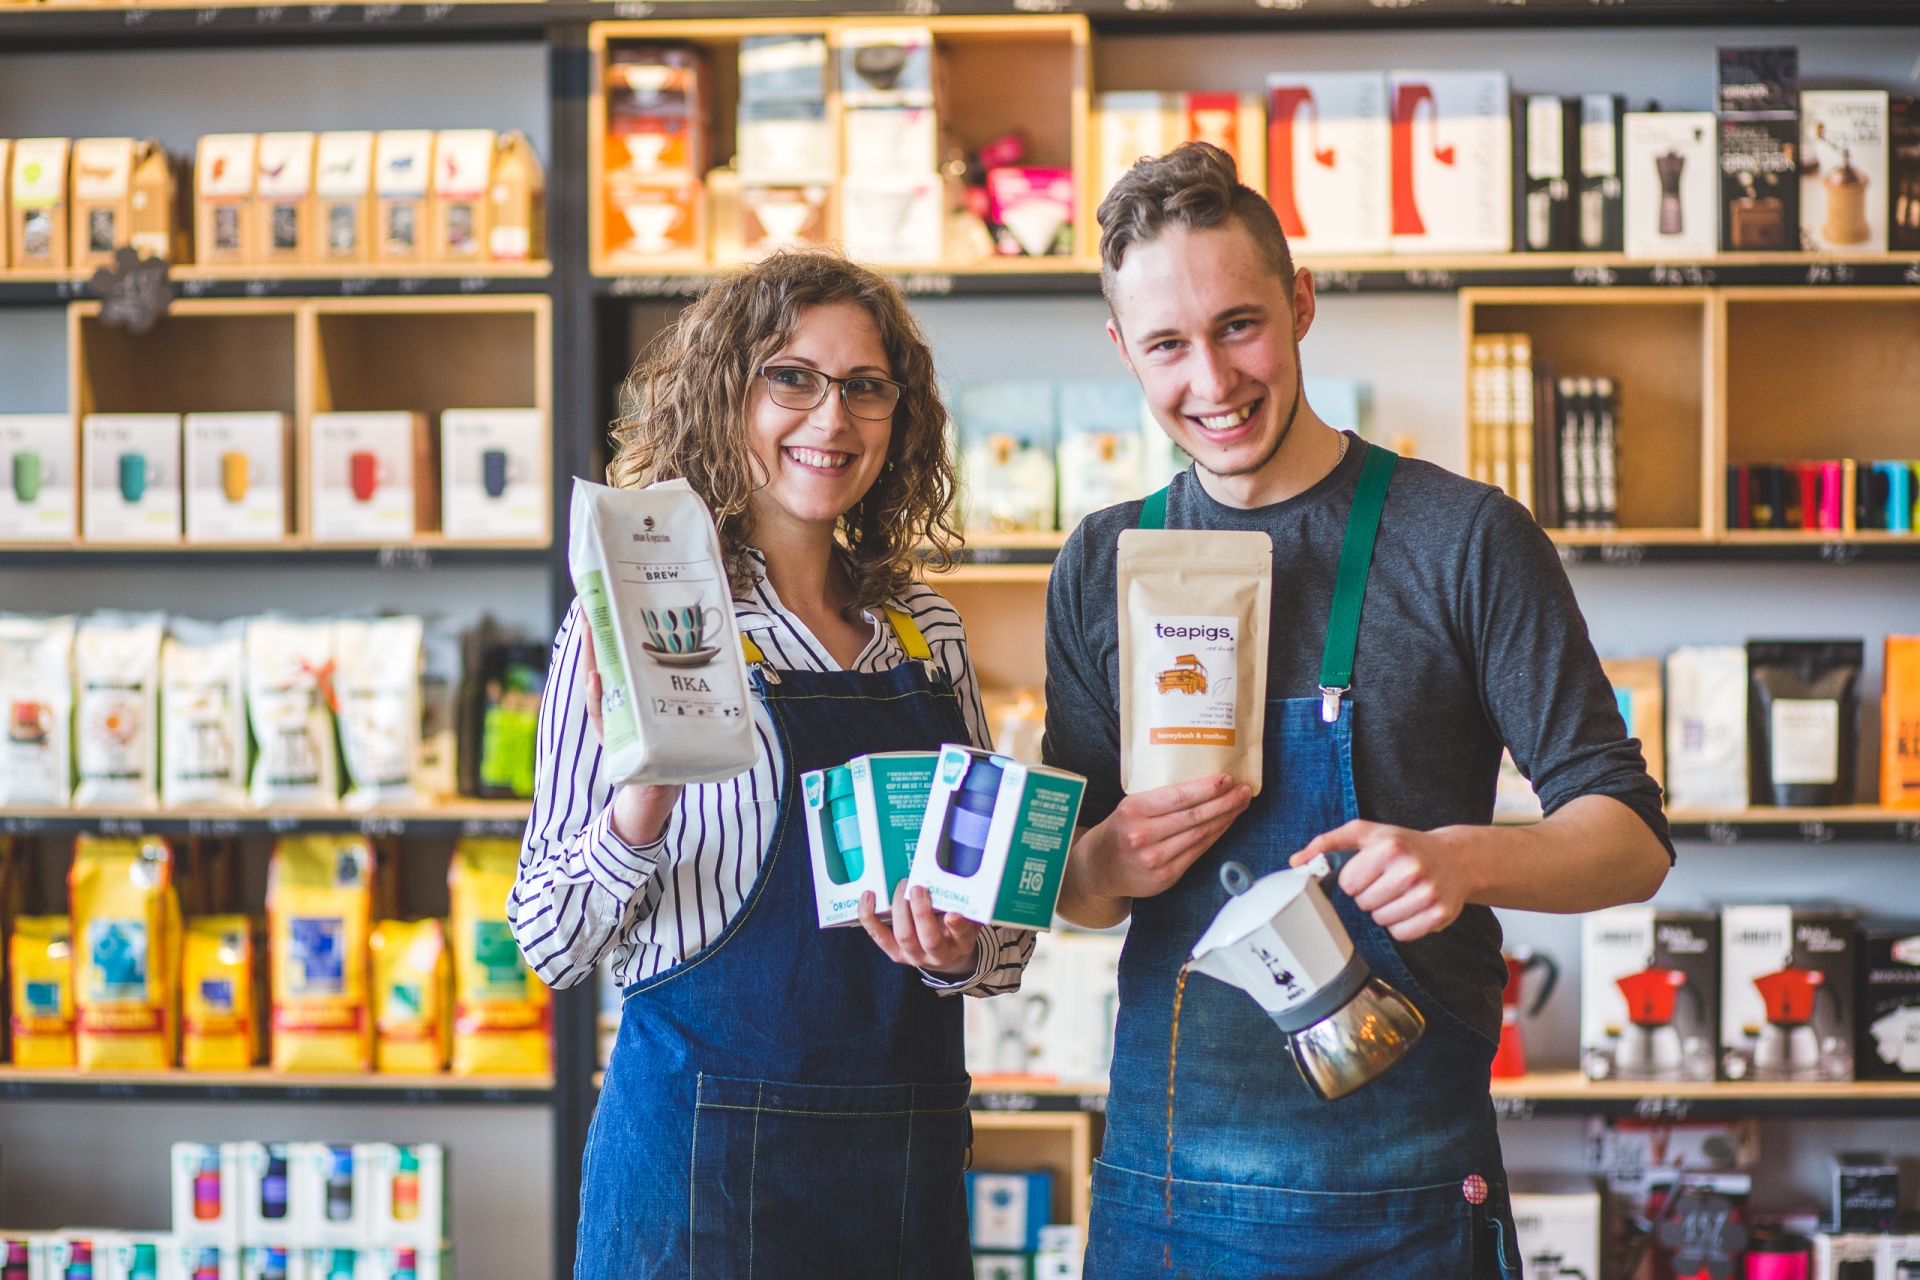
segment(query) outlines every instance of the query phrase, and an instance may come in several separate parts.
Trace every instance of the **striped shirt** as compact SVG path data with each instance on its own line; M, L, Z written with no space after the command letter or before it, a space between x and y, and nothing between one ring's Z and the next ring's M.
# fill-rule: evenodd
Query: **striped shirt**
M655 976L703 949L738 911L756 879L776 830L785 764L765 701L752 699L759 758L751 770L725 782L687 786L659 839L643 847L630 846L611 829L613 790L600 775L600 749L579 690L582 629L575 609L569 610L556 638L539 718L535 797L507 915L528 962L548 985L560 989L582 981L610 954L616 980L625 985ZM992 745L958 612L931 588L914 582L891 605L915 619L939 667L960 695L962 713L975 746ZM763 571L748 595L733 602L737 621L775 669L833 671L841 667L799 618L782 606L764 573L764 560L752 553ZM1036 940L1033 931L983 927L973 974L951 981L923 973L923 981L940 991L990 995L1016 990ZM868 613L874 633L852 669L869 673L889 669L908 659L890 625Z

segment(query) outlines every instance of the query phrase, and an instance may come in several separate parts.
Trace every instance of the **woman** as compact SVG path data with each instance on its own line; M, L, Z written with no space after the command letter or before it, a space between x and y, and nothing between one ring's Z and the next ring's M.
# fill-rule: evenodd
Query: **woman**
M950 550L955 479L930 351L897 290L882 276L825 253L787 253L722 279L689 309L632 376L611 481L627 487L683 475L715 515L753 678L760 762L726 784L609 788L598 774L598 680L574 610L559 632L541 716L537 796L508 913L530 964L556 988L584 980L608 952L625 987L623 1020L586 1148L578 1276L970 1276L962 1171L970 1134L957 993L1014 989L1033 938L933 912L923 889L899 892L887 922L867 894L857 931L817 928L797 776L868 752L935 749L943 741L989 742L958 615L912 575L919 545Z

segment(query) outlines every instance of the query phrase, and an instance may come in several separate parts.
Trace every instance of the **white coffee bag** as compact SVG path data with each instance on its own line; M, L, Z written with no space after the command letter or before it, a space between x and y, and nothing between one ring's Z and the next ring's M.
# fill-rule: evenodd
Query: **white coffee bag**
M66 807L71 799L72 656L74 621L71 617L45 618L0 615L0 714L5 714L5 732L0 737L0 804Z
M359 810L388 805L411 805L419 802L414 780L421 753L421 683L423 624L418 617L404 616L337 621L333 629L336 692L342 752L346 763L349 788L343 804L349 809Z
M732 777L754 765L757 749L748 704L747 675L734 616L730 586L713 521L702 500L680 480L642 489L616 489L575 479L571 509L569 559L571 573L591 634L603 691L604 771L609 782L663 784L715 782Z
M77 777L75 805L151 808L159 804L159 677L164 615L100 613L82 620L75 634L74 661L76 691L75 721Z
M244 619L218 624L173 618L161 650L161 795L167 808L196 805L243 808L247 798L247 735L244 666Z
M248 622L244 639L249 716L258 750L251 776L249 799L254 808L286 807L335 808L338 795L332 704L333 661L331 624L256 617Z
M1668 654L1666 667L1667 701L1666 765L1667 806L1671 809L1744 809L1749 799L1747 728L1748 692L1746 651L1740 646L1682 647Z

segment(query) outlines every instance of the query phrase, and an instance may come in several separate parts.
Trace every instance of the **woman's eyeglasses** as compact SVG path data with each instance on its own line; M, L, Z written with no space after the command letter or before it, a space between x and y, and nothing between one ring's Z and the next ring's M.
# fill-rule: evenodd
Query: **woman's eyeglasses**
M869 420L885 420L893 414L904 389L901 384L885 379L863 375L838 378L801 366L767 365L757 371L767 382L771 399L779 407L800 411L809 411L819 406L833 387L838 385L844 405L853 417Z

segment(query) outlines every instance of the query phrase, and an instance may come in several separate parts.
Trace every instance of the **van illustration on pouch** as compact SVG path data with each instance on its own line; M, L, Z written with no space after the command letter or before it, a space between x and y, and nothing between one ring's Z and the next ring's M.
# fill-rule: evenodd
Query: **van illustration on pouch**
M1157 674L1157 690L1161 693L1177 692L1190 695L1207 693L1208 682L1205 666L1196 655L1187 654L1176 657L1174 666Z

